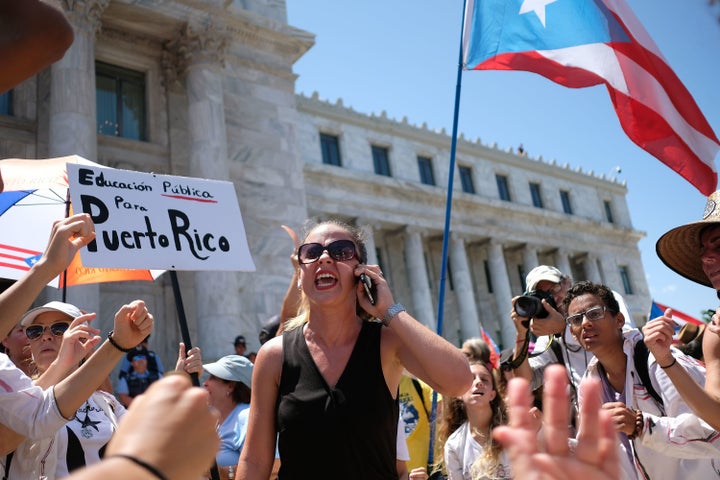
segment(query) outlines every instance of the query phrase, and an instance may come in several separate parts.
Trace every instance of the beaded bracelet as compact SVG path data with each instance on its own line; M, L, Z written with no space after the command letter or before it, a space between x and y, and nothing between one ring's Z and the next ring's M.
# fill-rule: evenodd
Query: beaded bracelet
M635 410L635 428L632 434L628 435L629 440L633 440L638 437L643 433L644 422L644 418L643 413L639 410Z
M127 349L122 347L114 340L113 335L114 331L112 330L108 333L107 337L110 344L118 350L124 353L127 353L133 350L133 347Z
M106 458L123 458L129 460L143 468L160 480L168 480L168 478L158 469L152 465L136 457L130 455L124 454L115 454Z

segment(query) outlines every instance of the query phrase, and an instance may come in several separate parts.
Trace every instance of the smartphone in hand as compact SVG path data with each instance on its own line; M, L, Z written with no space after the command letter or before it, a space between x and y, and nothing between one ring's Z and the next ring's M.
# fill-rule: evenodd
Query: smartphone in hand
M362 283L367 297L371 304L375 306L375 289L373 284L371 280L368 276L363 273L358 277Z

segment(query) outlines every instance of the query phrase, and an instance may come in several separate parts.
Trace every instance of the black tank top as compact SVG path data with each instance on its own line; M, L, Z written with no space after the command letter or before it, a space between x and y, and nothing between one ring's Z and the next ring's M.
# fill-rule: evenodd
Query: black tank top
M279 478L285 480L332 479L397 480L396 443L398 412L398 404L389 391L383 375L380 352L381 323L364 322L346 367L334 388L328 386L311 357L301 327L283 333L283 361L276 412L279 435L278 445L281 462Z

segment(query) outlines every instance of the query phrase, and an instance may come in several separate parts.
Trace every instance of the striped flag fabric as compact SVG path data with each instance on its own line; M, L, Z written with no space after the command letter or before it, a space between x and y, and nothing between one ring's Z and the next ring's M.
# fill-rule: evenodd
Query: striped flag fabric
M686 323L691 323L699 326L704 324L704 322L672 307L653 301L651 305L650 313L648 318L650 320L664 315L666 309L672 308L673 312L672 318L679 325L676 330Z
M0 244L0 267L4 267L16 270L22 272L27 272L40 258L43 252L36 251L4 244Z
M467 0L463 41L463 67L467 70L522 70L536 73L566 87L579 88L605 84L622 128L632 141L679 174L707 196L716 190L718 181L715 158L720 148L720 142L689 92L667 63L655 44L624 0Z
M487 344L490 349L490 361L492 365L495 369L499 368L500 350L495 342L482 326L480 327L481 333L481 337L483 341Z

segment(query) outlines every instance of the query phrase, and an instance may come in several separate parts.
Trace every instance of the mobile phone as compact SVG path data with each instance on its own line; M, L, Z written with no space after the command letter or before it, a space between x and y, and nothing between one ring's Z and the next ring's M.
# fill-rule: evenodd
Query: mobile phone
M374 287L371 280L368 276L363 273L358 277L362 283L367 297L371 304L375 305Z

